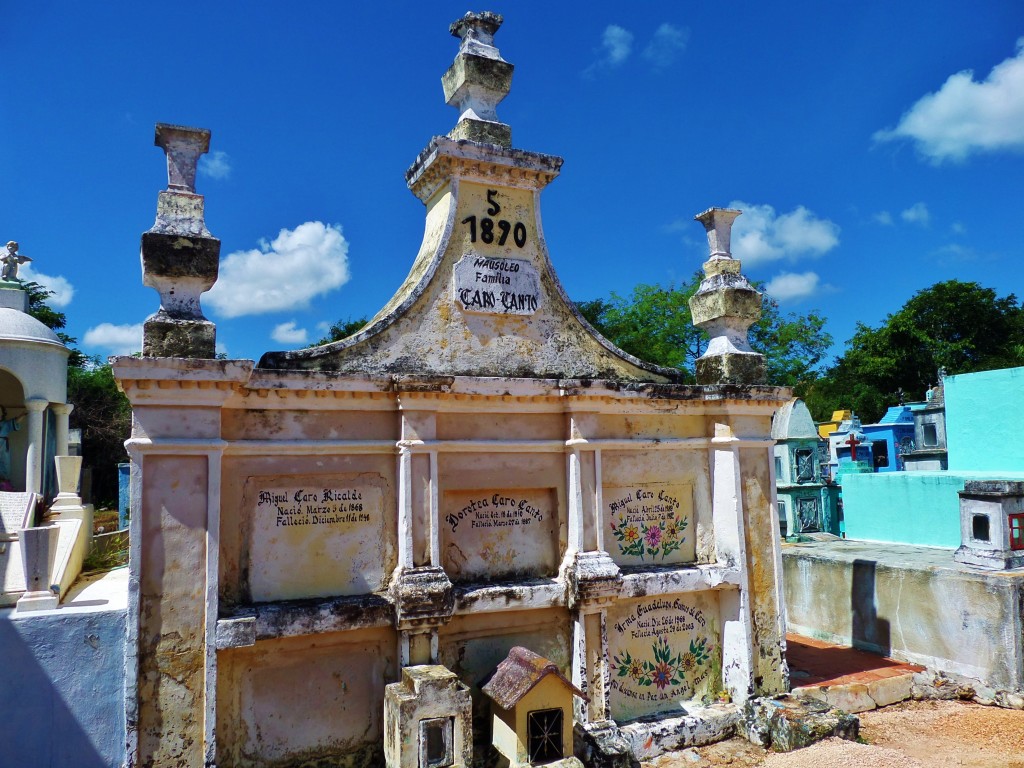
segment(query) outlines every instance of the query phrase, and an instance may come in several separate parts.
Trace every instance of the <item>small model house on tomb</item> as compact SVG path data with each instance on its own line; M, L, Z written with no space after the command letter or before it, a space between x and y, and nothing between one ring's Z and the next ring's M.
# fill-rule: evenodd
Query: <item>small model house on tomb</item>
M959 495L960 499L962 544L953 555L957 562L993 570L1024 568L1024 481L992 480L968 480Z
M802 534L823 533L840 534L837 510L838 488L827 483L822 474L822 454L827 451L827 442L821 439L806 404L796 397L784 405L776 412L772 424L772 437L775 441L774 453L779 523L782 537L797 538Z
M517 646L512 648L480 690L492 701L492 744L512 768L524 768L528 766L551 765L582 768L582 764L573 756L573 697L578 697L586 701L587 697L566 678L554 663L525 648Z
M638 759L733 734L747 700L788 690L781 605L779 528L772 477L771 417L792 394L764 383L764 361L745 340L762 301L730 253L730 229L738 211L713 207L697 216L711 251L691 313L712 338L690 385L678 371L650 365L616 348L587 325L560 285L541 227L541 195L560 173L562 158L512 147L511 128L495 114L513 74L494 42L501 16L469 13L450 27L460 47L441 84L459 116L450 134L430 139L405 176L425 215L423 239L393 297L363 329L347 339L306 350L268 352L258 361L214 359L215 328L202 314L198 296L216 280L218 243L203 224L205 200L194 189L196 159L209 145L209 131L161 125L155 139L168 155L169 185L158 197L156 225L142 237L143 280L161 293L161 309L144 323L143 358L117 358L113 371L133 406L130 569L138 591L130 607L129 710L131 764L234 768L309 763L442 766L484 760L497 726L510 761L583 749L614 759Z

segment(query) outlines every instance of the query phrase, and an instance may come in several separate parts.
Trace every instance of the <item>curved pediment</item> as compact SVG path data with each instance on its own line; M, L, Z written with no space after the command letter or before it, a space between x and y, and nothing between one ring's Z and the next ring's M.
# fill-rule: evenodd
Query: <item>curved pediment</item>
M603 379L660 382L679 381L679 372L645 363L609 343L590 326L566 295L552 267L542 231L539 203L541 189L559 173L561 158L470 141L436 136L407 174L410 188L427 206L424 238L409 274L390 302L358 333L348 339L315 348L264 354L260 368L321 370L374 374L418 373L474 376Z

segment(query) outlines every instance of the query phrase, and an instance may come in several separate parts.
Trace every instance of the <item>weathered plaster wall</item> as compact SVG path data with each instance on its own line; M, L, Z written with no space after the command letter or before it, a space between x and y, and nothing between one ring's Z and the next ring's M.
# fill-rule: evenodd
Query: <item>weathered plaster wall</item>
M846 540L834 542L783 546L784 583L790 631L864 649L980 680L995 689L1016 690L1024 689L1024 659L1022 653L1024 575L989 574L955 564L949 551L890 544L865 543Z
M944 382L948 465L949 471L1024 471L1024 412L1019 406L1024 384L1024 367L947 376Z
M308 638L286 638L266 641L252 647L227 651L220 654L218 668L220 695L218 703L219 765L233 767L300 765L373 766L383 765L383 730L384 686L398 678L395 633L389 630L358 630L320 635L313 642Z
M287 766L328 761L352 766L377 765L383 744L380 716L386 684L397 679L402 665L436 662L448 667L473 690L515 645L523 645L553 661L593 698L574 713L583 722L606 723L609 716L680 715L679 702L727 691L735 700L785 689L768 417L786 392L773 388L714 388L564 380L358 375L250 370L239 361L119 360L117 370L135 408L133 495L143 493L132 559L140 581L138 729L129 703L129 734L138 733L139 765ZM672 681L650 678L642 710L609 707L610 656L626 652L607 613L620 600L638 621L657 618L666 642L636 637L649 663L668 665ZM643 528L644 554L625 555L611 522ZM486 738L487 708L476 694L478 741ZM690 735L707 740L732 724L712 723Z
M124 663L125 657L125 610L78 613L65 609L41 615L18 616L8 609L0 611L0 726L0 765L40 768L108 768L121 766L125 759Z

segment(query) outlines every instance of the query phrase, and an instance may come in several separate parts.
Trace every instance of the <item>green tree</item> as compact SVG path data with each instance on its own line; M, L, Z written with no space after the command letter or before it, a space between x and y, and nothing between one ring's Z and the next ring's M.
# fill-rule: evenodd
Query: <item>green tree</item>
M312 347L323 345L344 339L354 334L363 328L367 324L368 320L365 316L354 319L350 317L344 320L339 320L332 325L324 337L309 346Z
M815 418L822 419L836 409L852 407L865 422L878 420L888 406L899 402L901 393L909 399L922 399L927 387L936 383L939 368L954 374L1024 365L1024 309L1013 293L1000 298L994 290L972 282L949 280L919 291L898 311L887 316L877 329L859 323L844 353L826 373L807 391L807 403Z
M603 335L626 352L649 362L682 370L689 381L694 381L695 362L707 349L708 335L693 325L688 301L701 285L702 273L696 272L687 283L677 286L638 284L627 298L613 292L609 298L584 301L577 305L581 313ZM765 355L768 372L767 381L772 384L805 388L818 376L818 368L833 340L824 329L826 319L816 312L801 316L793 314L783 315L774 299L765 297L761 319L751 327L749 337L752 348Z
M71 415L71 426L82 430L83 467L92 469L93 502L98 506L116 506L118 495L117 464L129 460L123 443L130 437L132 412L128 399L117 387L110 365L95 358L89 358L85 365L68 368L68 400L76 406Z

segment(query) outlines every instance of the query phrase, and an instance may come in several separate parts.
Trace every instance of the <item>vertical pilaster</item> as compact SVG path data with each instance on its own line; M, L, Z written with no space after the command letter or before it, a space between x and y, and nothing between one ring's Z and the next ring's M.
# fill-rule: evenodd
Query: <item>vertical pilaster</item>
M741 703L754 694L754 654L751 624L750 581L747 567L745 522L738 441L727 424L715 424L716 433L712 440L710 463L712 474L712 500L717 562L739 570L740 578L739 590L720 592L720 603L722 620L723 686L735 702Z
M30 492L40 493L42 489L42 482L44 447L43 440L43 414L49 403L45 400L38 398L29 398L25 403L27 410L27 447L25 473L25 491Z

